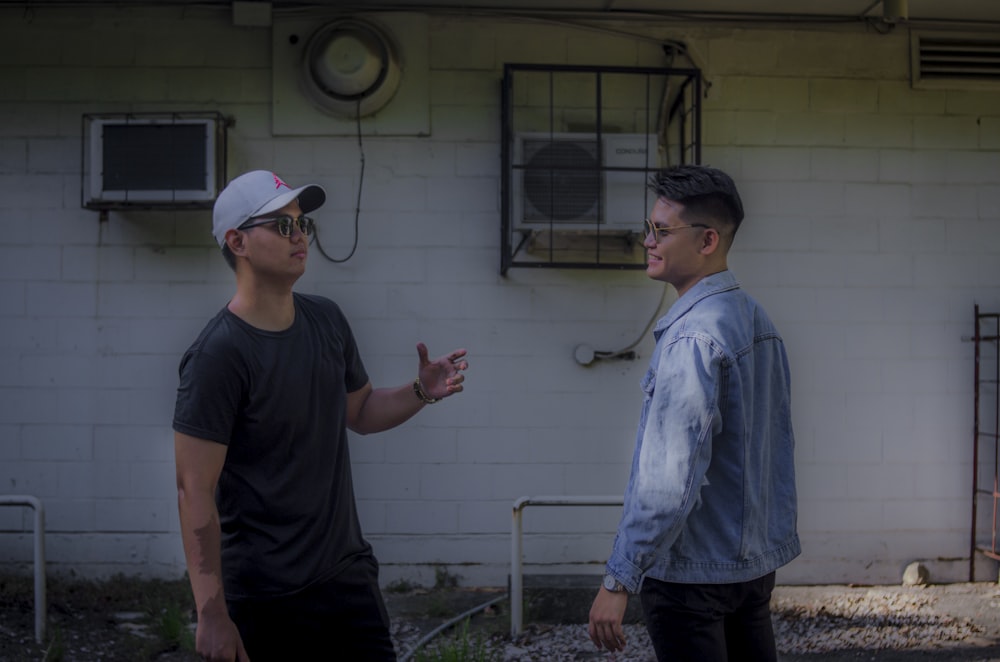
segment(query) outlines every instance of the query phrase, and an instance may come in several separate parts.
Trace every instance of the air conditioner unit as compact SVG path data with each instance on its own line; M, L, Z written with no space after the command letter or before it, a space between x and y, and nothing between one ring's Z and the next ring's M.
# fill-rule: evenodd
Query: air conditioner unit
M225 118L216 112L192 113L103 114L83 116L83 165L82 206L91 209L123 209L132 207L195 208L211 208L225 178Z
M656 134L603 134L599 140L596 134L564 133L526 133L515 135L512 162L512 227L523 234L544 230L604 233L641 232L651 199L646 189L647 178L658 166Z

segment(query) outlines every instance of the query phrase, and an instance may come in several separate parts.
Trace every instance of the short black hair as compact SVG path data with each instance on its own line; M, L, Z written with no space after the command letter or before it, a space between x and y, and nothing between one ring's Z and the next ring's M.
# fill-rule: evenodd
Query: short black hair
M228 244L224 244L221 249L222 255L226 262L229 267L235 272L236 270L236 259L234 255L229 248Z
M666 168L653 174L648 183L648 189L659 197L682 204L684 208L681 214L682 218L693 217L699 220L715 220L732 227L733 235L737 231L744 217L743 205L735 184L729 175L720 170L706 166L688 164Z

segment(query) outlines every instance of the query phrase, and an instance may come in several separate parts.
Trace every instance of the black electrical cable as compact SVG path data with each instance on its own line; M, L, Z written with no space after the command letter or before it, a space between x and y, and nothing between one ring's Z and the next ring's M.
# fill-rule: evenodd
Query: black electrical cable
M365 157L362 139L361 116L361 99L359 98L357 102L357 110L356 114L357 126L357 135L360 158L360 169L354 221L354 241L350 252L345 258L334 258L328 255L322 247L319 237L318 225L313 237L317 248L324 258L335 263L343 263L348 261L355 253L358 245L359 237L359 220L361 199L363 187L365 164Z

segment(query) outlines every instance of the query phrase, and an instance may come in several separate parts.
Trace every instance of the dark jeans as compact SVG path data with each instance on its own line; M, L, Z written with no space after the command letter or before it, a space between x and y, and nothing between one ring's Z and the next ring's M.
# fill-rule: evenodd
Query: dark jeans
M253 662L278 662L318 660L351 660L381 662L393 662L397 659L389 633L389 619L377 581L377 569L374 576L367 572L351 572L358 566L356 562L352 568L333 579L319 583L291 596L268 599L229 601L229 614L238 627L247 653Z
M724 584L691 584L669 583L647 578L643 582L640 596L648 630L659 662L775 662L777 657L769 604L775 581L775 573L746 583Z

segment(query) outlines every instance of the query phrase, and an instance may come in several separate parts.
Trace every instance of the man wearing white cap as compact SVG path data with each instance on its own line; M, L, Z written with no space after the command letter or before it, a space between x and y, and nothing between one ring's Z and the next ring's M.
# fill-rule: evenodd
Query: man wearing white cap
M213 213L213 234L236 275L236 294L205 328L183 356L173 424L181 531L198 618L196 652L211 661L327 659L332 646L344 660L395 660L371 546L363 539L355 506L346 429L362 434L386 430L405 422L426 405L463 390L466 351L460 349L432 361L424 344L417 343L418 368L416 380L399 387L372 388L348 322L337 305L326 298L292 292L293 284L304 273L314 221L306 215L325 203L325 191L316 184L293 189L270 171L252 171L234 179L219 196Z

